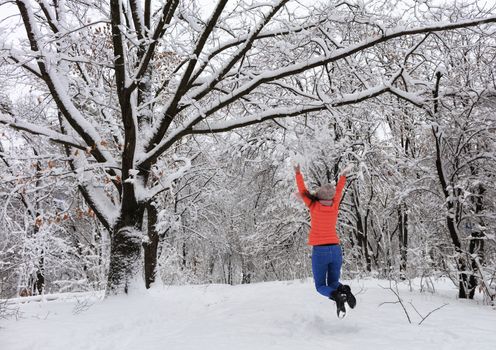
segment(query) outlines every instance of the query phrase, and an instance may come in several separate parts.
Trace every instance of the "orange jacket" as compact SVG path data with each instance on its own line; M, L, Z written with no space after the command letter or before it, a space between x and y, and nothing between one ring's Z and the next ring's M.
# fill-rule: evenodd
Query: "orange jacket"
M336 227L341 197L346 181L346 176L340 176L337 184L332 206L326 206L317 201L312 201L307 195L308 193L301 171L296 174L296 180L299 192L304 202L310 210L311 224L308 243L310 245L335 244L339 244L339 237L337 236Z

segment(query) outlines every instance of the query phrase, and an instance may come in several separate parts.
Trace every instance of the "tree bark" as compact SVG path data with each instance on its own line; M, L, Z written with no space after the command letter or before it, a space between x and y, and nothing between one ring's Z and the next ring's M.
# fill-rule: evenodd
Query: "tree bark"
M469 274L466 272L469 266L463 253L455 219L456 217L456 210L453 198L448 189L448 181L443 167L442 144L443 138L438 126L433 125L432 130L435 142L435 149L436 153L435 160L435 164L438 177L446 203L447 207L446 222L448 231L457 255L456 261L457 263L459 286L459 298L467 298L469 294L468 291L468 286ZM436 72L436 84L433 92L434 104L434 114L437 115L439 111L439 85L442 74L441 72Z
M158 212L153 202L146 205L147 215L147 227L148 241L144 245L144 254L145 276L145 283L147 290L154 283L156 279L159 238L159 234L156 230L156 225L158 216Z
M401 204L398 209L398 222L399 238L400 260L400 279L404 280L406 278L407 262L408 238L408 216L406 212L404 204Z
M110 262L107 286L107 295L124 293L128 293L135 280L140 274L142 264L141 257L142 233L134 227L130 226L123 226L115 231L111 236L111 249Z
M141 253L143 239L142 224L144 212L143 206L139 206L135 201L134 205L123 206L120 218L115 226L111 236L110 263L107 284L107 289L106 294L109 295L125 293L129 292L133 284L142 285L142 276L143 263Z
M365 262L366 271L371 272L372 270L372 266L371 259L369 255L368 244L368 229L367 225L368 217L367 213L364 218L360 211L359 198L357 194L358 189L354 186L353 188L354 206L356 217L356 235L357 243L360 248L362 258Z
M44 290L45 283L44 266L44 257L42 256L39 260L39 264L36 273L35 287L38 295L42 295Z
M469 244L469 252L471 259L471 265L473 272L468 281L469 299L473 299L478 282L476 274L480 273L479 269L479 265L476 259L483 260L484 248L484 239L485 235L476 227L471 233ZM483 209L483 196L486 191L484 186L481 183L478 187L478 195L475 200L475 215L479 214Z

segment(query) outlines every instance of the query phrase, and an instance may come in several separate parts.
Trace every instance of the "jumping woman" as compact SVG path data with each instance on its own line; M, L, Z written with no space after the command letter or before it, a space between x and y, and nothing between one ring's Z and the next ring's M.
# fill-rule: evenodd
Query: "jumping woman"
M350 287L339 282L342 260L342 252L339 239L336 230L336 226L341 198L342 192L346 182L346 178L353 165L349 165L341 171L336 187L330 183L324 184L316 190L315 194L311 194L306 188L303 177L300 170L300 166L296 164L295 168L296 180L299 194L310 211L311 226L309 234L308 244L312 246L312 268L315 285L318 292L324 296L336 302L337 314L339 318L343 318L346 314L345 302L347 302L350 308L354 308L356 304L356 299L352 293Z

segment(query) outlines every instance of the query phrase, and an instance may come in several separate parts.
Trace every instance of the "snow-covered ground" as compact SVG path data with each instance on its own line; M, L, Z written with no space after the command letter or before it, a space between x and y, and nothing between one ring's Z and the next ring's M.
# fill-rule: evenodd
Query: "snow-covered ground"
M411 293L406 285L400 285L400 294L412 320L410 325L400 304L379 304L398 300L390 290L380 288L390 286L387 281L369 280L349 281L357 295L358 307L350 311L344 320L336 318L334 303L318 295L314 290L311 280L300 281L276 282L234 286L219 285L159 287L138 295L113 297L102 302L95 297L81 295L56 301L35 302L19 305L18 317L0 321L0 349L5 350L74 350L148 349L185 350L190 349L235 350L282 349L286 350L325 349L408 349L423 350L462 349L473 348L479 350L494 349L496 342L496 309L476 301L457 300L454 286L447 282L436 284L436 294L419 292L418 284ZM421 318L413 309L412 304L424 317L432 310L448 304L433 313L420 325Z

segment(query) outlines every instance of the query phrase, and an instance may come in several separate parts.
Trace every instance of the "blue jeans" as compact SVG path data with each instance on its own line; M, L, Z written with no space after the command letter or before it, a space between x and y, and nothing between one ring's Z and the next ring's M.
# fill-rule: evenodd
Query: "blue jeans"
M315 286L318 292L326 297L330 297L331 293L337 289L341 284L339 281L342 262L342 251L340 245L333 245L329 246L314 246L312 250L312 269L314 278Z

